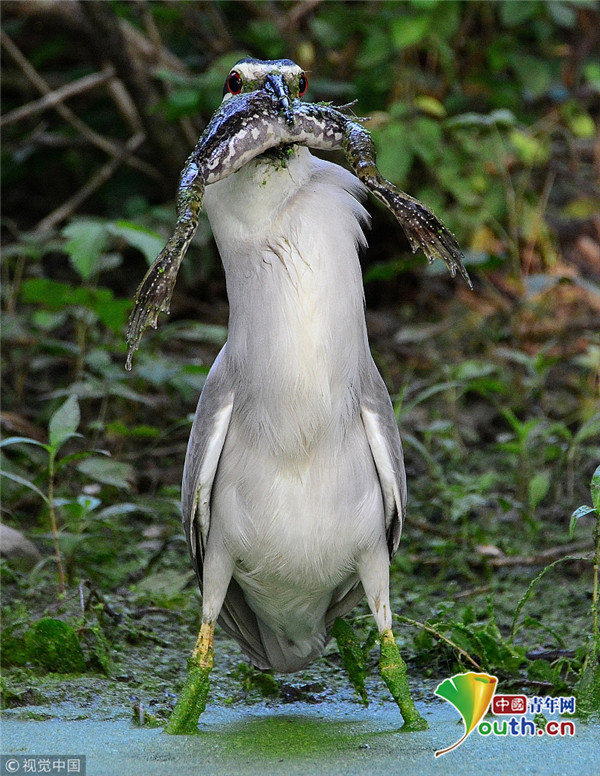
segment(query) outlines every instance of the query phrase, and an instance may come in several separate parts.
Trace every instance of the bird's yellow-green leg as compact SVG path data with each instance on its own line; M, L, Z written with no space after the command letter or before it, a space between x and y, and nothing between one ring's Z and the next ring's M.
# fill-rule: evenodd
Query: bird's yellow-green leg
M429 726L427 722L418 711L413 701L407 679L407 667L401 656L391 628L380 633L380 673L398 706L404 721L401 732L410 732L427 730Z
M197 728L199 717L205 709L209 688L209 676L213 666L214 650L213 646L214 622L203 622L191 657L188 663L188 673L185 684L179 696L178 700L164 732L169 734L178 735L195 734L199 732Z
M340 618L336 618L332 630L332 635L336 640L341 657L351 683L364 706L368 706L369 702L365 686L366 670L365 653L351 627L347 622Z

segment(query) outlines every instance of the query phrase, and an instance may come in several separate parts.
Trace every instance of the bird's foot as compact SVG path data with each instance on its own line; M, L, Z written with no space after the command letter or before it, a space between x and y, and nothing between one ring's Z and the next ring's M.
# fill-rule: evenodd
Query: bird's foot
M407 667L400 654L392 630L388 629L380 635L380 673L398 706L404 722L400 732L411 732L427 730L429 726L427 722L418 711L413 701L407 679Z
M165 733L173 735L187 735L198 734L198 721L206 706L209 687L209 677L213 663L213 645L214 623L203 623L193 652L188 664L188 674L184 685L171 716L164 730Z

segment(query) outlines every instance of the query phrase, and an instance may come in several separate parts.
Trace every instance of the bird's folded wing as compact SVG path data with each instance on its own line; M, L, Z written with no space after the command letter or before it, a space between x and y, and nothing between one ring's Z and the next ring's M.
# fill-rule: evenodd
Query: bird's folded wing
M234 395L228 380L223 348L209 374L198 404L189 440L184 469L182 487L182 506L183 528L200 585L202 585L202 559L210 524L210 505L212 488L219 461L229 426L233 407Z
M368 387L365 391L361 405L361 415L381 486L385 512L385 521L387 540L391 560L396 551L399 543L406 508L407 493L406 486L406 479L401 441L396 420L388 391L382 378L373 363Z

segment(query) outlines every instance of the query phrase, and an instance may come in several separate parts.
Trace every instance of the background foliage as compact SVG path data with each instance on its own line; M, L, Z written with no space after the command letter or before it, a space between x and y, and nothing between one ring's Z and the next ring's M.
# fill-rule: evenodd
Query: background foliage
M179 522L179 484L192 413L208 369L226 337L227 305L223 275L207 221L203 219L179 279L169 320L145 337L131 373L124 372L124 328L136 286L173 228L175 186L184 160L219 102L226 73L240 56L291 57L310 72L310 101L351 102L370 122L383 175L432 207L457 235L475 284L475 294L414 255L388 213L372 202L373 227L364 263L369 327L374 354L394 399L406 449L410 518L393 571L395 608L412 619L398 633L419 677L445 677L466 654L507 681L546 691L566 691L584 676L592 687L599 643L591 630L593 509L584 513L570 542L569 517L577 506L590 503L589 483L600 456L600 215L598 112L600 101L598 4L584 0L341 2L34 2L3 2L2 72L3 128L3 425L10 438L2 449L4 523L30 537L41 554L32 571L3 560L6 634L10 648L6 705L26 706L48 663L32 664L27 648L49 616L70 624L79 637L88 671L128 677L136 654L160 670L162 683L144 678L137 693L169 706L197 625L198 604ZM252 698L257 686L247 671L223 691ZM58 579L53 542L62 556L66 592L57 604ZM550 562L567 557L531 588L527 587ZM114 683L105 680L102 691L123 703Z

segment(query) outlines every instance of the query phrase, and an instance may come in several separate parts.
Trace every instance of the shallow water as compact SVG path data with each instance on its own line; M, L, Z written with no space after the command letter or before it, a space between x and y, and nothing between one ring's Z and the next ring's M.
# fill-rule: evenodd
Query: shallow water
M299 703L230 708L210 704L202 717L198 736L175 737L163 735L161 729L137 728L127 720L100 721L55 719L43 721L24 721L6 713L2 723L2 754L86 754L88 776L268 776L272 774L317 776L378 775L428 776L432 774L479 776L483 773L542 776L585 776L598 771L600 763L600 725L585 725L576 719L576 734L573 738L482 736L475 730L460 747L436 760L433 752L453 744L464 732L458 713L446 703L417 704L431 726L428 732L400 734L398 709L391 703L372 704L367 710L348 702L315 704Z

